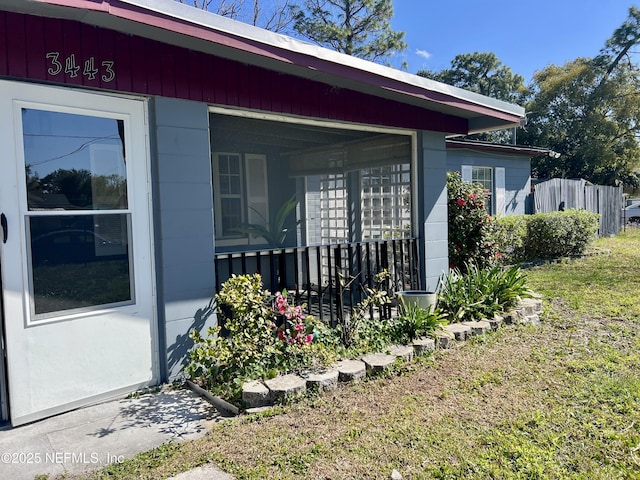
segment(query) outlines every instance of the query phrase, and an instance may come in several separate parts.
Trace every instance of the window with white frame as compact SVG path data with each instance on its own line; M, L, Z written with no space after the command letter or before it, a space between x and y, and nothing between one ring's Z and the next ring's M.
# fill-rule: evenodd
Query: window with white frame
M212 157L214 177L215 223L217 240L247 238L247 243L261 243L263 239L249 238L244 234L236 230L242 223L266 223L268 219L268 208L266 162L266 156L254 154L226 153L214 153Z
M489 167L480 167L474 166L472 169L472 183L476 183L481 184L487 193L487 196L485 200L485 208L489 214L493 214L493 198L494 194L493 181L493 168Z
M505 210L505 167L493 167L479 166L463 165L461 171L463 180L482 185L488 193L485 206L488 214L492 215L497 214L504 214Z

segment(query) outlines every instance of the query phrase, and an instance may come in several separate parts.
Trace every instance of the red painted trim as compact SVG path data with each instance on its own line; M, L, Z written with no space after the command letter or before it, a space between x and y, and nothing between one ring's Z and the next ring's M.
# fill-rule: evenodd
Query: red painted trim
M262 43L223 32L217 31L179 19L144 9L116 0L42 0L47 3L83 9L104 11L114 16L152 26L170 32L178 33L239 50L284 63L322 72L378 87L419 99L469 111L477 114L489 116L512 123L519 123L521 117L438 92L433 91L359 69L328 61L320 58Z
M468 126L466 119L432 111L355 91L337 88L326 84L206 54L159 42L69 20L47 18L0 11L0 48L0 76L15 79L40 81L145 95L160 95L216 104L324 119L411 129L440 131L453 134L467 134ZM71 54L80 70L75 77L65 74L64 67ZM93 78L83 74L85 63L92 59L101 72ZM55 51L62 66L60 74L52 75L52 60L45 56ZM113 61L116 75L112 81L105 81L105 61Z

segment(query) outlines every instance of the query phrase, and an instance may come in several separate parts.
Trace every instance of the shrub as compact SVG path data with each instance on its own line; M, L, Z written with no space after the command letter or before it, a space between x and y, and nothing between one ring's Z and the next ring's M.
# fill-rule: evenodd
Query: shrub
M277 349L277 339L273 332L274 328L272 310L269 305L269 294L263 290L260 275L252 275L234 276L225 283L216 298L220 323L224 320L225 329L228 330L228 336L220 336L221 326L209 328L205 338L195 329L190 335L194 342L194 346L189 353L189 363L184 371L193 379L200 379L213 391L229 398L237 398L244 380L249 377L258 378L268 375L269 370L274 366Z
M580 210L568 210L566 211L532 215L527 220L527 233L524 243L525 256L529 259L541 258L542 259L582 255L589 243L595 238L599 224L599 215L590 211Z
M247 379L266 378L282 373L314 367L319 364L328 363L335 358L323 350L322 343L314 342L316 336L314 318L302 316L301 307L289 305L285 292L277 293L274 300L263 288L260 274L233 276L224 285L216 297L217 310L220 322L224 324L227 334L222 336L220 326L210 328L205 338L195 329L190 335L194 342L194 346L189 353L189 362L185 370L192 379L197 379L213 392L235 402L239 399L242 385Z
M496 219L492 233L492 238L497 250L499 259L501 263L506 264L516 263L525 260L525 252L524 247L527 230L527 220L528 216L522 215L511 215L509 216L499 217Z
M447 315L451 322L469 321L484 318L491 318L497 313L516 305L521 298L532 296L526 284L526 277L519 267L513 266L505 268L498 266L486 268L481 268L472 263L466 265L465 271L454 269L440 279L439 289L439 306Z
M487 213L485 207L485 200L487 193L481 185L463 181L459 172L447 172L448 211L449 261L452 266L463 270L466 264L472 262L480 266L490 265L494 262L496 252L491 234L493 226L492 218Z
M496 246L501 262L507 264L533 260L575 256L583 254L588 244L595 238L598 227L599 215L585 210L568 210L560 212L542 213L531 215L520 215L503 217L496 220L492 235L492 241Z

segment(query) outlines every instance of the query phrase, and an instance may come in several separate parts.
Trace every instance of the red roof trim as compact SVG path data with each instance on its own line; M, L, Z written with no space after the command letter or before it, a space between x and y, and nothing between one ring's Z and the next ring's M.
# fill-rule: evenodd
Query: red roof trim
M366 84L373 85L408 96L488 116L512 123L519 123L522 117L441 93L432 91L389 78L298 52L266 44L208 28L163 14L144 9L118 0L40 0L46 3L88 10L106 12L117 17L226 46L285 63L299 66L354 80Z

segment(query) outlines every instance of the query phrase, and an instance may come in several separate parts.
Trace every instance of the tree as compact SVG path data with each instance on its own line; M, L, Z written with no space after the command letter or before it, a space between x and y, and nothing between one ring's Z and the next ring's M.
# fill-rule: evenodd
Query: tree
M476 52L471 54L458 54L451 62L451 67L438 72L427 70L418 71L417 75L421 76L462 88L487 96L512 103L523 104L529 92L521 75L513 73L510 68L503 64L493 52ZM488 141L495 143L511 143L513 139L513 130L504 130L468 136L469 139Z
M528 92L524 82L524 77L513 73L510 68L503 64L494 53L484 53L476 52L471 54L459 54L451 62L451 68L437 72L426 70L418 71L417 75L421 76L479 93L486 96L513 103L523 103Z
M391 0L304 0L303 7L297 6L292 7L295 22L293 28L300 35L318 44L352 56L383 63L391 56L404 50L407 46L404 40L404 32L393 31L389 22L393 15L393 6Z
M292 10L292 0L178 0L179 2L226 17L276 32L284 32L288 30L293 23Z
M564 177L585 179L597 184L637 186L640 182L636 170L640 165L640 148L637 141L640 130L640 73L630 54L632 47L640 42L640 10L631 6L628 19L613 34L599 54L593 58L580 58L566 63L562 66L551 65L535 73L533 83L533 97L527 106L528 122L520 137L527 144L545 146L561 154L560 158L541 157L533 159L532 172L540 178Z

